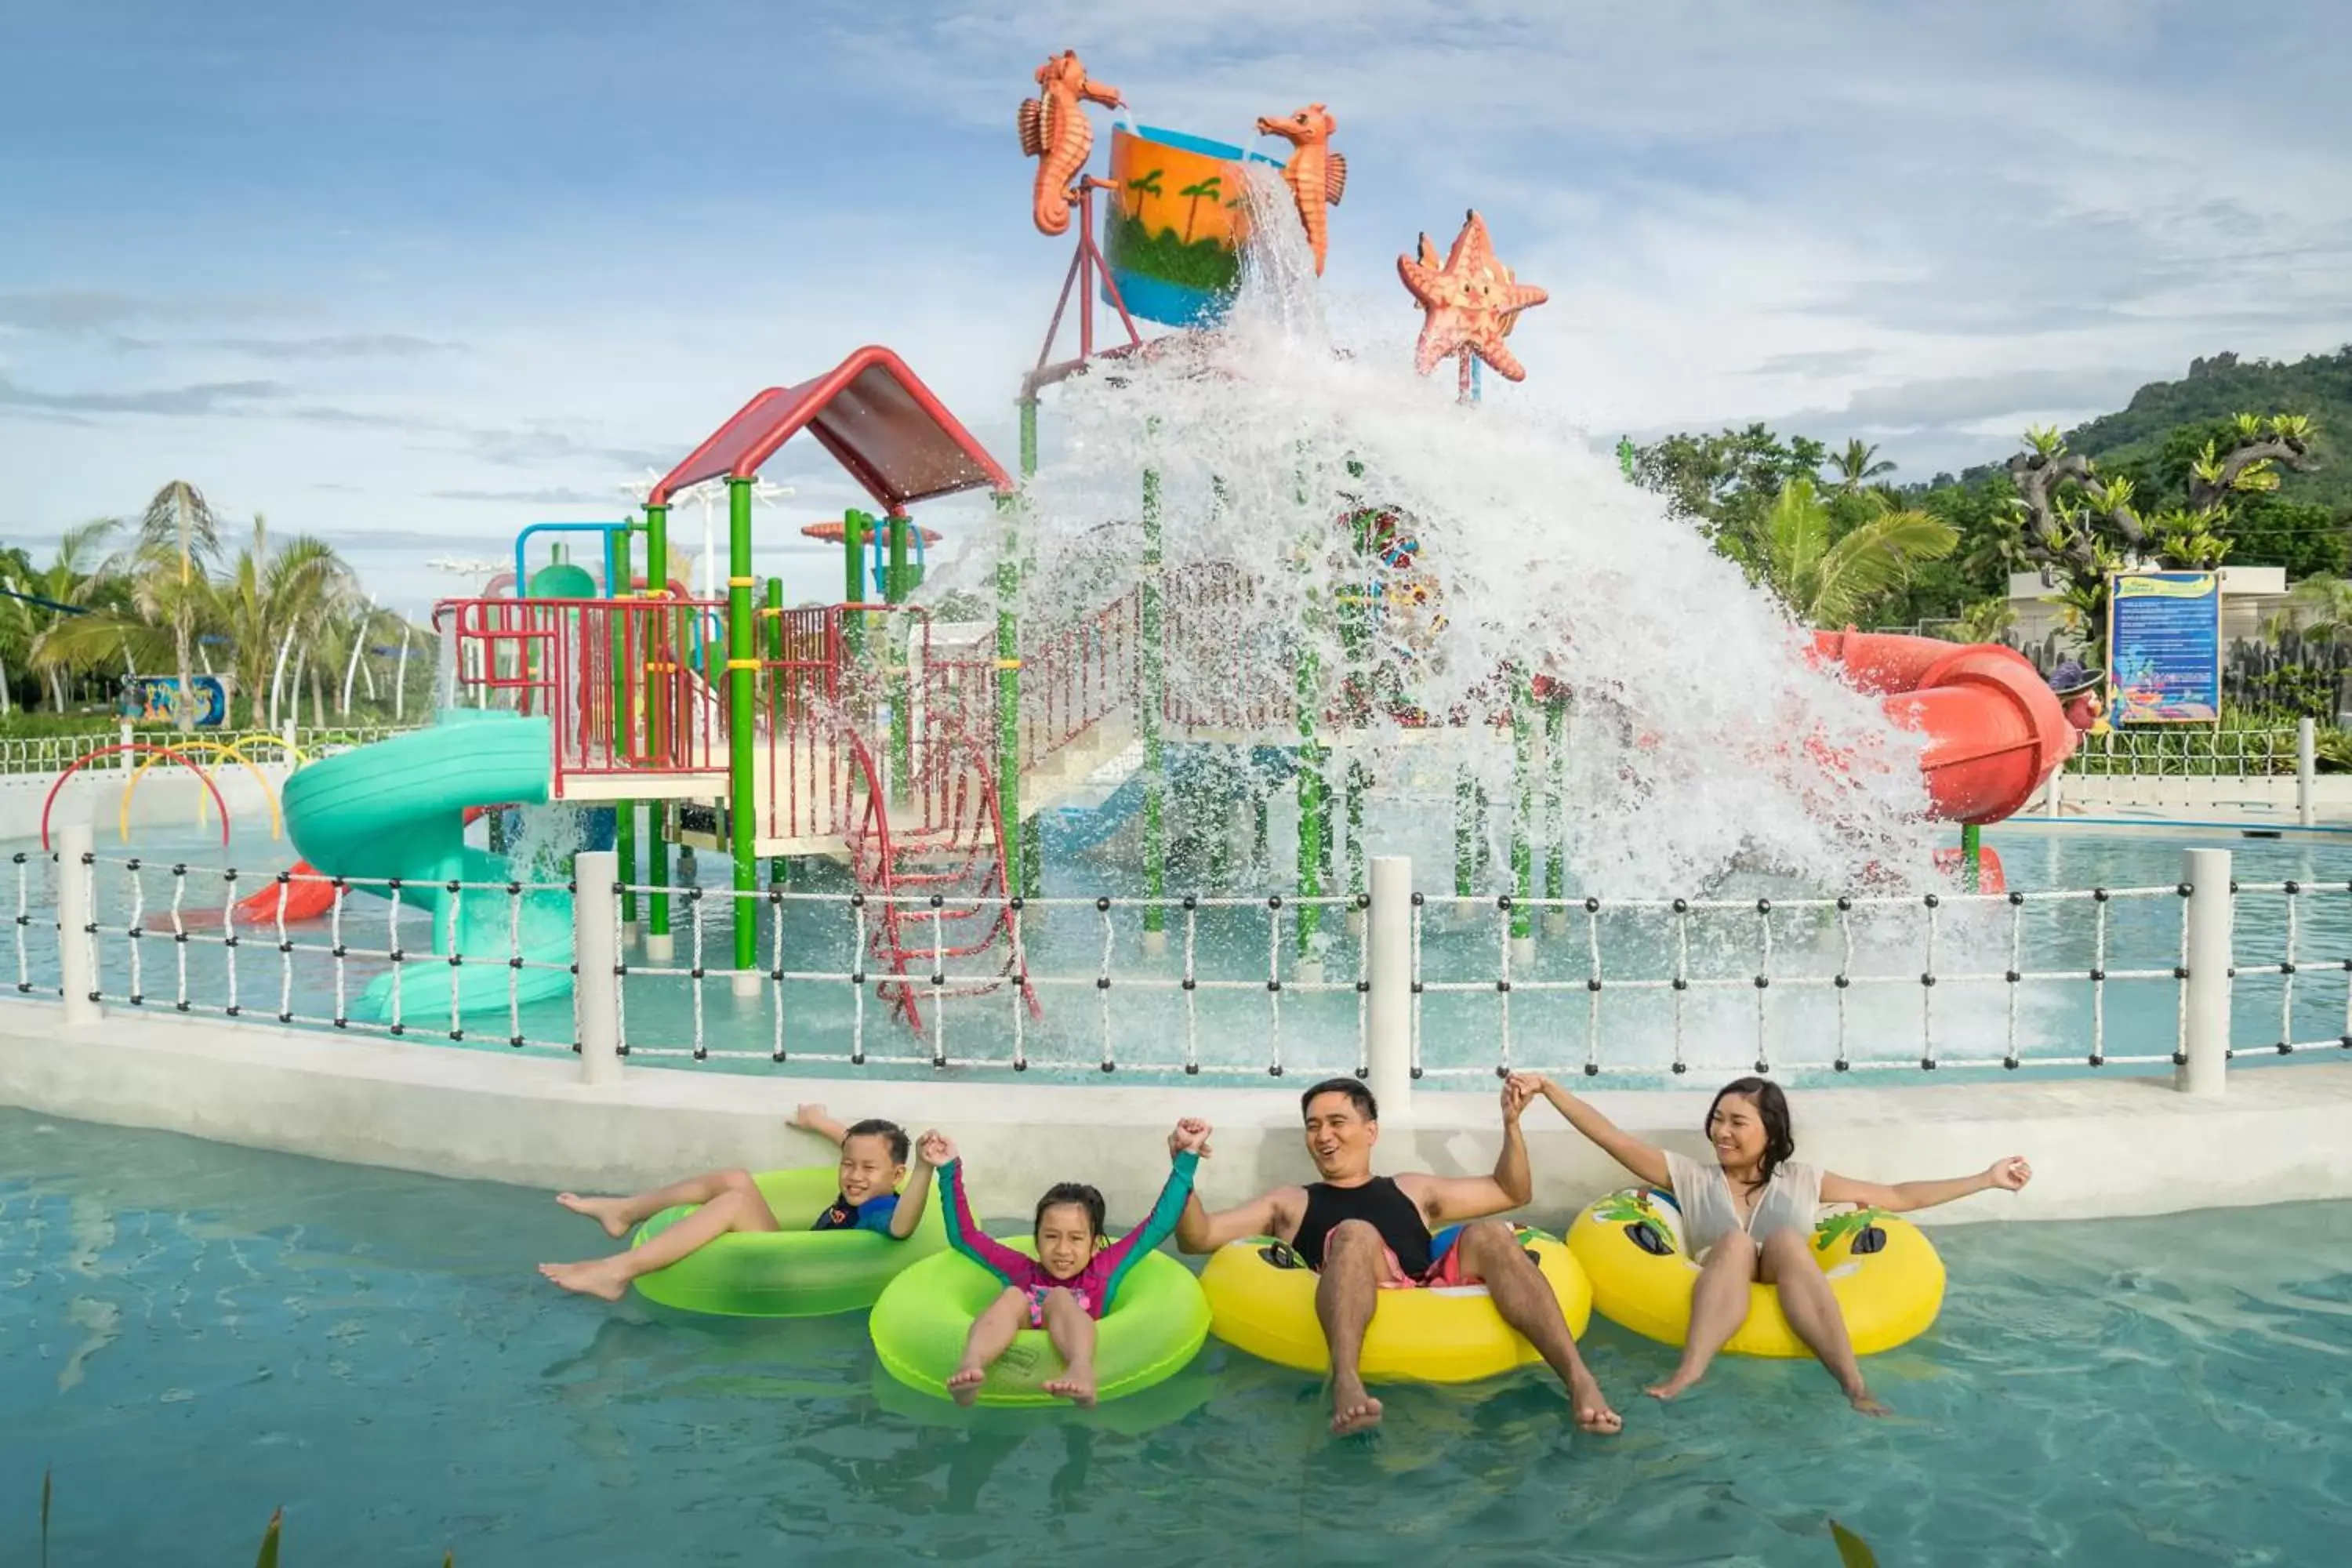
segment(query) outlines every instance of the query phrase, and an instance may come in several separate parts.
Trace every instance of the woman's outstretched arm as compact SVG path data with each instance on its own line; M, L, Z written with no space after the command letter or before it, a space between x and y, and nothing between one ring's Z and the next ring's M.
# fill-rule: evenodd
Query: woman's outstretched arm
M1602 1113L1540 1074L1514 1075L1525 1080L1570 1122L1572 1127L1642 1181L1661 1188L1670 1186L1667 1163L1662 1151L1621 1130Z
M1981 1173L1957 1178L1885 1184L1858 1181L1831 1173L1823 1173L1821 1194L1823 1203L1848 1203L1901 1213L1938 1205L1982 1191L1993 1189L2018 1191L2027 1184L2032 1175L2029 1163L2021 1156L2010 1156L1996 1162Z

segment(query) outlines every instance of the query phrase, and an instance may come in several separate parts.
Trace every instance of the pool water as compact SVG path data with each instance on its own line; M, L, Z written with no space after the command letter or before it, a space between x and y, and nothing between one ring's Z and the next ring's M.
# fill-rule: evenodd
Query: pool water
M1596 1321L1586 1351L1629 1423L1613 1440L1573 1435L1556 1388L1532 1374L1454 1390L1391 1390L1385 1428L1369 1439L1330 1442L1315 1384L1216 1346L1151 1405L964 1422L878 1378L859 1315L801 1324L710 1321L562 1296L530 1267L598 1250L602 1235L537 1192L336 1165L0 1110L0 1563L35 1563L41 1473L54 1471L53 1563L240 1563L282 1504L286 1563L504 1564L1034 1563L1836 1563L1828 1518L1859 1531L1889 1565L2314 1563L2339 1560L2352 1521L2352 1203L2086 1225L1968 1226L1937 1233L1953 1282L1940 1321L1925 1338L1868 1363L1895 1419L1853 1416L1811 1364L1727 1360L1699 1391L1664 1409L1638 1394L1671 1353Z

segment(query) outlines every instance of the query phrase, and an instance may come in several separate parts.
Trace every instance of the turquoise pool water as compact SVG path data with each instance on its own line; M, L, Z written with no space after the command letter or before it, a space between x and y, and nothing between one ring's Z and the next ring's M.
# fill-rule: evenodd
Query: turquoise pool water
M1939 1232L1953 1289L1937 1328L1871 1368L1899 1415L1879 1424L1851 1415L1811 1365L1729 1361L1696 1394L1662 1410L1637 1394L1668 1352L1595 1321L1587 1352L1630 1421L1615 1440L1574 1436L1555 1390L1530 1375L1458 1390L1398 1390L1380 1436L1332 1444L1310 1382L1215 1347L1153 1408L961 1426L877 1378L858 1316L797 1325L704 1321L558 1295L530 1265L593 1249L600 1235L535 1192L364 1170L0 1111L0 1563L34 1563L42 1470L55 1471L54 1563L247 1562L272 1508L286 1508L286 1564L492 1564L1118 1563L1835 1564L1826 1519L1860 1530L1890 1565L2315 1563L2338 1560L2352 1529L2352 1204L2079 1226L1977 1226Z

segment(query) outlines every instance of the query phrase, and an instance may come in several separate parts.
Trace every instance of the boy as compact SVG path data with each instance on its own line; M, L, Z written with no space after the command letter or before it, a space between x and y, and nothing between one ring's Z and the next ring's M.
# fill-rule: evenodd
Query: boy
M573 1263L540 1265L540 1272L563 1289L617 1301L634 1279L668 1266L728 1232L770 1232L783 1228L786 1222L772 1212L749 1172L739 1168L694 1176L646 1194L625 1197L584 1197L567 1192L557 1196L561 1205L598 1220L612 1238L625 1238L635 1226L674 1205L692 1204L698 1208L646 1242L606 1258ZM903 1240L916 1229L929 1196L932 1173L929 1162L919 1162L903 1194L896 1189L907 1172L910 1138L894 1122L874 1118L845 1126L829 1116L822 1104L798 1106L790 1124L825 1137L839 1148L839 1191L835 1202L808 1225L812 1230L867 1229Z

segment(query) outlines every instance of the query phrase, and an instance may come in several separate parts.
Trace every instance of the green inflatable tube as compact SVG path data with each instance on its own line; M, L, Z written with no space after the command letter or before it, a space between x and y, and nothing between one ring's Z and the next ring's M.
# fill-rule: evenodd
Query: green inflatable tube
M905 1269L882 1292L868 1321L879 1363L895 1379L921 1393L947 1400L946 1380L959 1363L972 1321L1005 1288L994 1273L958 1253L946 1252ZM1211 1313L1195 1275L1174 1258L1155 1251L1138 1258L1097 1326L1097 1400L1106 1403L1162 1383L1191 1363L1207 1336ZM1043 1330L1024 1329L989 1371L976 1399L982 1406L1013 1407L1066 1404L1041 1385L1060 1374L1064 1366ZM1003 1245L1034 1257L1032 1238L1001 1237Z
M706 1314L761 1318L818 1317L866 1309L900 1272L940 1253L947 1244L938 1193L931 1193L914 1231L903 1240L867 1231L815 1231L806 1227L838 1196L838 1168L829 1165L756 1173L754 1181L784 1229L762 1233L730 1232L668 1267L639 1277L634 1283L643 1296L664 1306ZM657 1213L640 1226L632 1243L640 1246L691 1212L693 1205L678 1205Z

